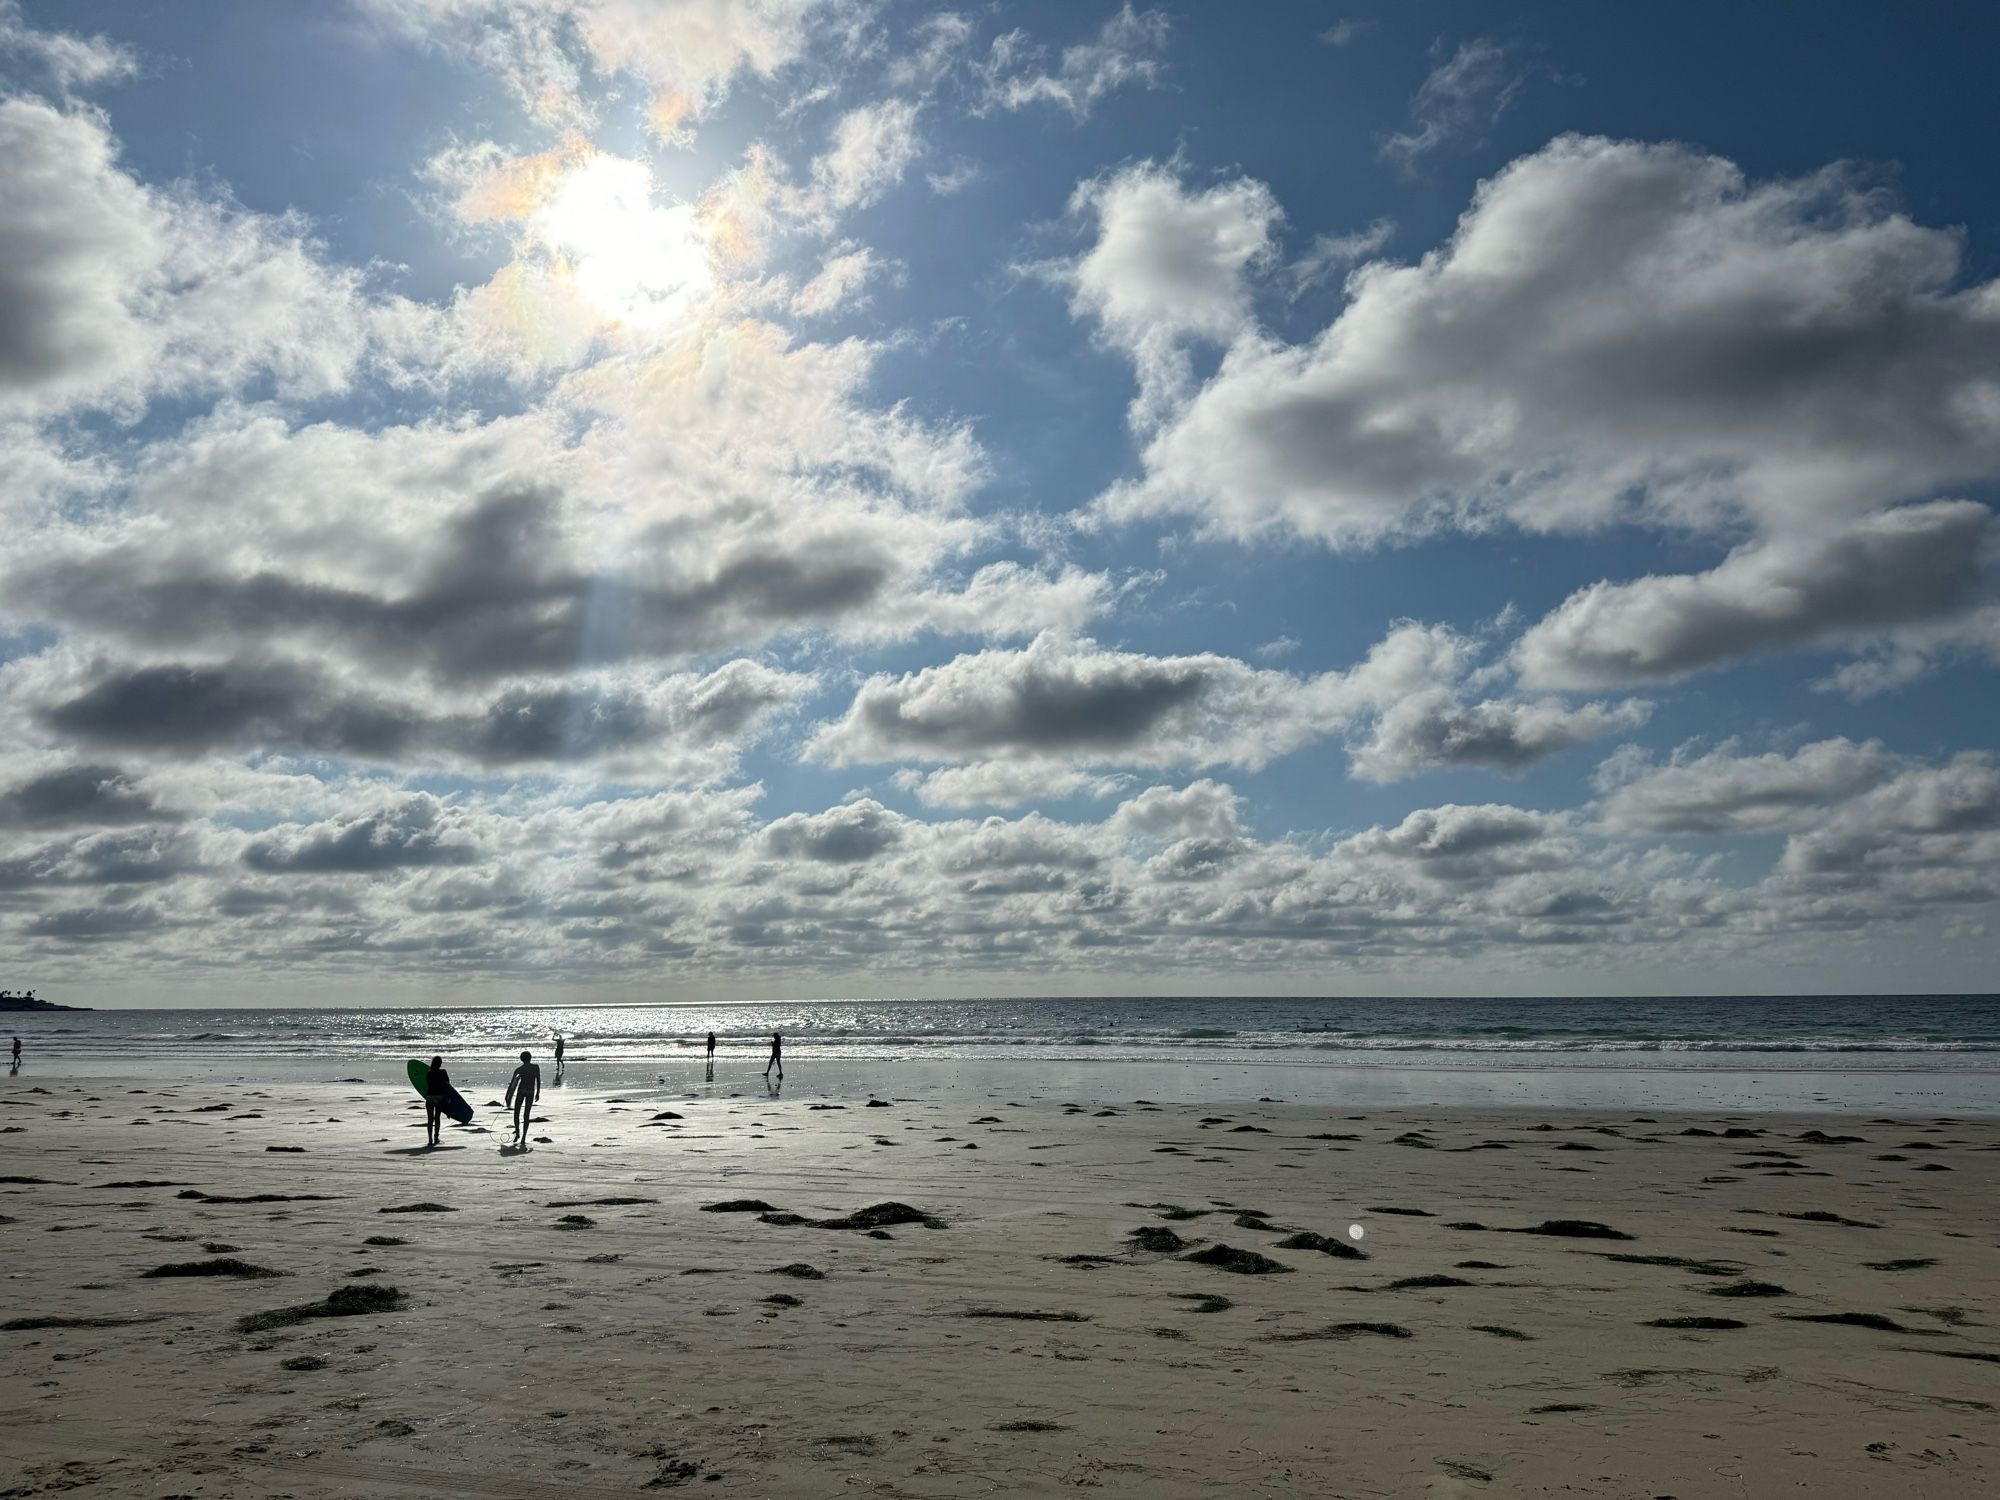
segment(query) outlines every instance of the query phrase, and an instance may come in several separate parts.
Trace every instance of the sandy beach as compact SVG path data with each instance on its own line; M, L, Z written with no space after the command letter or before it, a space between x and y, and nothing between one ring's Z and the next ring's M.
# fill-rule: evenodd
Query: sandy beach
M23 1077L0 1092L0 1242L5 1244L3 1494L604 1496L686 1486L721 1495L1227 1494L1733 1496L1971 1496L1996 1482L2000 1259L1992 1217L2000 1126L1944 1119L1596 1114L1346 1114L1274 1104L1219 1110L1021 1096L862 1103L551 1091L531 1151L505 1155L498 1109L424 1152L419 1102L383 1084L228 1088Z

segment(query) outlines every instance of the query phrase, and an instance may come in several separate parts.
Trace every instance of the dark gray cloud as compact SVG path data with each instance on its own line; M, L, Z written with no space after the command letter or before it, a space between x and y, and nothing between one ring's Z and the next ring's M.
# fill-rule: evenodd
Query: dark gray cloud
M1522 635L1513 652L1524 682L1561 689L1591 689L1678 676L1727 661L1788 646L1853 638L1861 633L1950 614L1969 600L1979 585L1981 540L1991 531L1992 512L1971 501L1936 501L1875 514L1828 533L1746 542L1710 572L1595 583L1577 593Z
M259 872L295 874L370 874L383 871L477 863L484 855L455 828L436 798L419 794L395 807L355 818L283 829L252 842L243 852L243 864Z
M22 930L30 937L49 939L61 944L121 939L155 932L166 924L158 911L143 904L63 908L38 915L27 922Z
M1631 746L1611 758L1598 770L1599 818L1605 827L1624 834L1737 834L1806 827L1822 818L1826 809L1889 781L1906 764L1877 740L1860 743L1836 737L1801 747L1792 753L1745 754L1733 743L1699 755L1679 754L1662 766Z
M820 814L793 814L770 823L763 838L769 852L780 859L797 858L833 864L852 864L871 860L897 845L903 837L902 819L871 799L863 799Z
M341 683L304 664L269 659L215 664L170 664L104 669L99 679L40 709L45 727L69 739L103 747L185 756L211 751L294 750L388 763L461 764L498 769L635 759L668 776L701 779L730 764L740 744L759 735L769 717L800 697L811 679L740 659L705 675L682 674L624 685L519 684L465 710L434 700L394 699Z
M1367 739L1353 751L1355 775L1371 780L1398 780L1426 770L1471 767L1516 773L1559 751L1639 726L1648 716L1651 705L1639 701L1571 706L1552 699L1505 699L1463 704L1451 689L1420 690L1386 708Z
M809 746L810 755L837 764L905 760L968 762L1015 760L1061 766L1092 763L1161 766L1229 763L1258 766L1336 728L1364 702L1364 691L1338 673L1310 679L1252 667L1223 655L1160 657L1099 649L1094 643L1043 635L1024 651L985 651L899 677L875 676L862 685L843 718L820 727Z
M133 776L113 765L80 763L47 771L0 792L0 826L105 825L173 821L180 815L161 808L150 793Z

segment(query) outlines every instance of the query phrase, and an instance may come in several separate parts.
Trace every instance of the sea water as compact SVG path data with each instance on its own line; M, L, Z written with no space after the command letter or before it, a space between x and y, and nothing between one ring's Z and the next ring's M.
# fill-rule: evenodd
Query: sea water
M760 1087L770 1032L784 1032L788 1091L830 1096L954 1092L1215 1103L1259 1099L1366 1106L1840 1109L2000 1114L2000 996L1819 996L1801 997L1411 999L1181 998L808 1001L750 1004L577 1005L379 1009L237 1008L34 1013L0 1018L24 1040L30 1075L397 1081L407 1057L444 1054L456 1079L503 1081L516 1053L529 1048L548 1066L554 1034L566 1037L569 1083L673 1091ZM716 1078L706 1076L705 1036L718 1037Z

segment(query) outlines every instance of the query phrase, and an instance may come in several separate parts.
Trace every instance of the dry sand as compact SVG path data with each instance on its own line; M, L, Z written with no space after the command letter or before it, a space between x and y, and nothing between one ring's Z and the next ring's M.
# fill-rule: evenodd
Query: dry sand
M1994 1213L2000 1130L1993 1122L1771 1117L1343 1114L1273 1105L1213 1110L959 1098L864 1105L551 1091L532 1151L502 1155L503 1135L447 1129L446 1149L425 1154L415 1097L385 1086L223 1087L23 1078L0 1084L0 1496L607 1496L682 1487L717 1496L1206 1495L1979 1496L2000 1482L2000 1251ZM934 1217L877 1231L702 1209L731 1199L818 1221L894 1202ZM393 1306L240 1331L244 1315L356 1297L366 1287ZM281 1276L146 1276L161 1265L227 1259ZM1283 1268L1250 1275L1186 1257L1225 1247ZM1591 1221L1629 1239L1522 1232L1565 1219Z

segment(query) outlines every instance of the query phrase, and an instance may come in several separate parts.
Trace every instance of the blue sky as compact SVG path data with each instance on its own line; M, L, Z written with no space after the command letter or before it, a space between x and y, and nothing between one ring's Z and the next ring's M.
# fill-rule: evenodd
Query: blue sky
M1734 992L1990 988L2000 833L1994 499L2000 464L2000 225L1977 144L1992 132L1980 67L2000 19L1948 8L923 5L877 0L330 0L316 5L0 4L0 173L11 214L0 255L0 704L18 731L0 755L0 941L27 982L99 1002L1000 993Z

